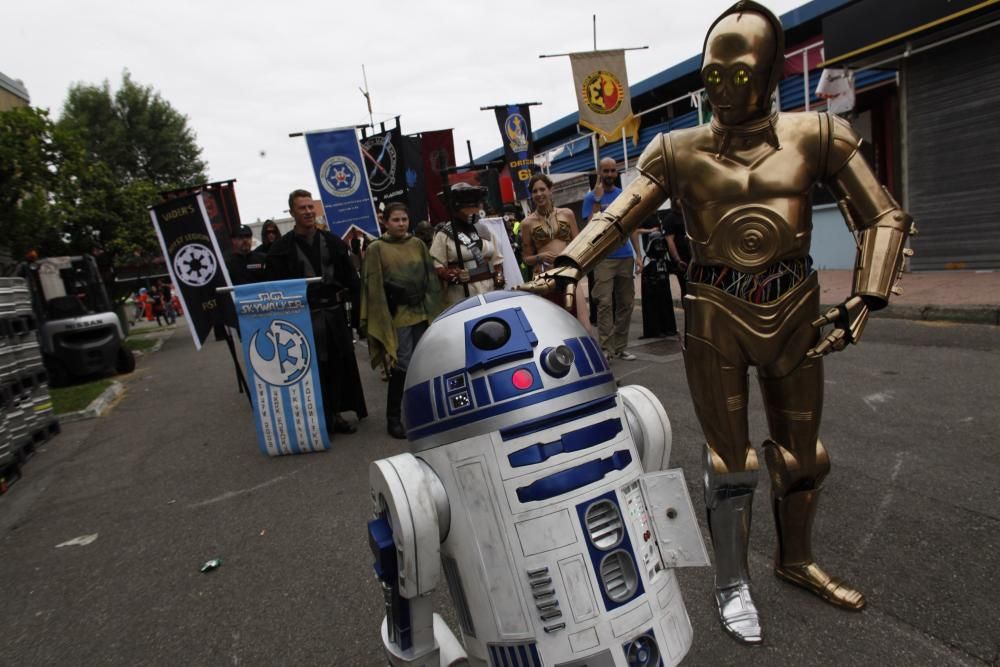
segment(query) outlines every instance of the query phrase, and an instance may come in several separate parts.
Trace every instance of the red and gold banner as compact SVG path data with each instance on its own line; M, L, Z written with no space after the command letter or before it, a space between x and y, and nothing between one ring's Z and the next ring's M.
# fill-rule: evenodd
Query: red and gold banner
M626 135L632 137L633 143L637 143L640 121L632 112L624 53L623 49L572 53L570 57L579 109L579 124L596 132L606 141L614 141L621 138L623 128Z

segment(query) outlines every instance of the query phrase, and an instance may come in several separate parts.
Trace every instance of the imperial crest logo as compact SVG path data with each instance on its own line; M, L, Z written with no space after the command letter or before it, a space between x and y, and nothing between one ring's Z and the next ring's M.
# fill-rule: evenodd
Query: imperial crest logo
M520 113L514 113L509 115L504 124L504 130L512 152L524 152L528 150L527 122Z
M361 182L359 166L347 156L336 155L329 158L323 163L320 169L320 183L327 192L336 197L346 197L354 194L360 186Z
M597 70L589 75L582 84L581 94L589 109L596 113L604 115L613 113L619 109L624 99L624 89L618 78L612 73L602 70Z
M198 243L188 243L174 257L173 264L177 277L184 283L192 287L201 287L211 282L217 270L217 263L214 253L205 245Z
M308 372L310 364L310 348L306 337L300 329L288 321L276 319L272 321L267 329L263 331L264 336L259 338L260 330L254 333L249 343L250 364L256 376L268 384L279 386L286 386L296 383Z

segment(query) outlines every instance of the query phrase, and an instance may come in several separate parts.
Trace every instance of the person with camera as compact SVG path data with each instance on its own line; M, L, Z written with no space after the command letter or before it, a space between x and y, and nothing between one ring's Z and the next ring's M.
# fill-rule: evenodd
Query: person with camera
M446 300L448 306L469 297L502 288L505 284L502 253L487 229L477 224L487 189L460 182L449 187L448 200L453 220L438 227L430 251L437 274L447 286Z
M310 192L299 189L289 194L289 208L294 221L294 228L272 244L267 256L266 273L269 280L321 277L323 282L311 284L307 288L327 429L332 433L354 433L357 429L340 415L341 411L354 411L360 420L368 415L353 346L353 340L345 308L359 288L359 277L351 261L349 248L341 239L328 231L317 228L315 203Z
M389 381L386 412L388 434L402 440L406 435L401 419L401 405L407 369L415 346L430 323L443 309L443 291L425 243L409 233L409 210L403 203L389 203L384 212L386 233L368 246L362 269L362 287L360 317L362 329L366 330L372 367L382 366L388 371Z

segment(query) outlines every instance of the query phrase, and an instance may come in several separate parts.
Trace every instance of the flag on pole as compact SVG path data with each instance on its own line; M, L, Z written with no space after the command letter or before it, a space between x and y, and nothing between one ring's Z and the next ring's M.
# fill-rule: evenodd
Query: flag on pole
M313 333L304 278L242 285L235 287L233 296L238 314L259 446L263 454L274 456L321 451L330 448L324 415Z
M621 140L623 128L626 135L632 137L633 144L637 145L640 120L632 112L624 52L624 49L572 53L570 57L579 109L579 124L599 134L606 141Z
M451 217L442 199L441 194L446 184L442 179L441 173L456 164L453 135L452 129L446 129L420 133L422 161L426 199L430 216L430 221L435 223L449 221Z
M216 325L233 325L235 320L230 299L224 295L217 295L215 290L230 283L225 263L202 198L198 193L170 199L151 208L150 214L172 282L178 287L178 293L196 348L200 348Z
M385 205L392 202L407 203L407 190L406 167L402 136L398 116L395 128L385 130L382 124L383 131L366 137L362 129L361 148L364 159L363 168L365 169L373 200L378 210L383 210Z
M529 105L509 105L494 107L498 125L501 133L506 161L514 187L516 200L530 199L528 183L536 168L534 161L534 147L531 129Z
M358 139L354 127L304 133L316 176L324 209L324 216L330 227L331 232L342 238L353 228L357 228L372 236L381 236Z

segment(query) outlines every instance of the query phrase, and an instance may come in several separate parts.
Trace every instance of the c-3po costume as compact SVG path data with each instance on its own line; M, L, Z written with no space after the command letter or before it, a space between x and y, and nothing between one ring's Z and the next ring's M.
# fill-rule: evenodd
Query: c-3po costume
M647 147L638 163L639 177L565 249L553 268L527 286L528 290L561 289L571 298L571 285L669 198L683 211L693 256L685 301L685 367L694 405L705 435L705 490L708 519L716 560L716 599L723 627L739 641L758 644L762 639L759 617L750 594L747 558L752 501L759 470L758 456L749 443L747 419L748 367L756 366L771 437L763 443L778 537L775 571L777 577L806 588L834 605L858 611L865 605L864 595L825 573L812 559L811 528L822 483L830 468L828 454L818 438L824 386L822 356L857 342L870 312L885 306L901 271L911 219L878 182L858 150L859 139L846 122L826 113L779 113L772 110L772 96L783 72L784 37L780 22L769 10L754 2L738 2L711 25L705 42L702 75L714 113L711 125L661 134ZM811 225L810 191L820 181L833 192L858 245L851 298L818 318L819 288L809 260ZM829 323L834 328L820 341L820 328Z

